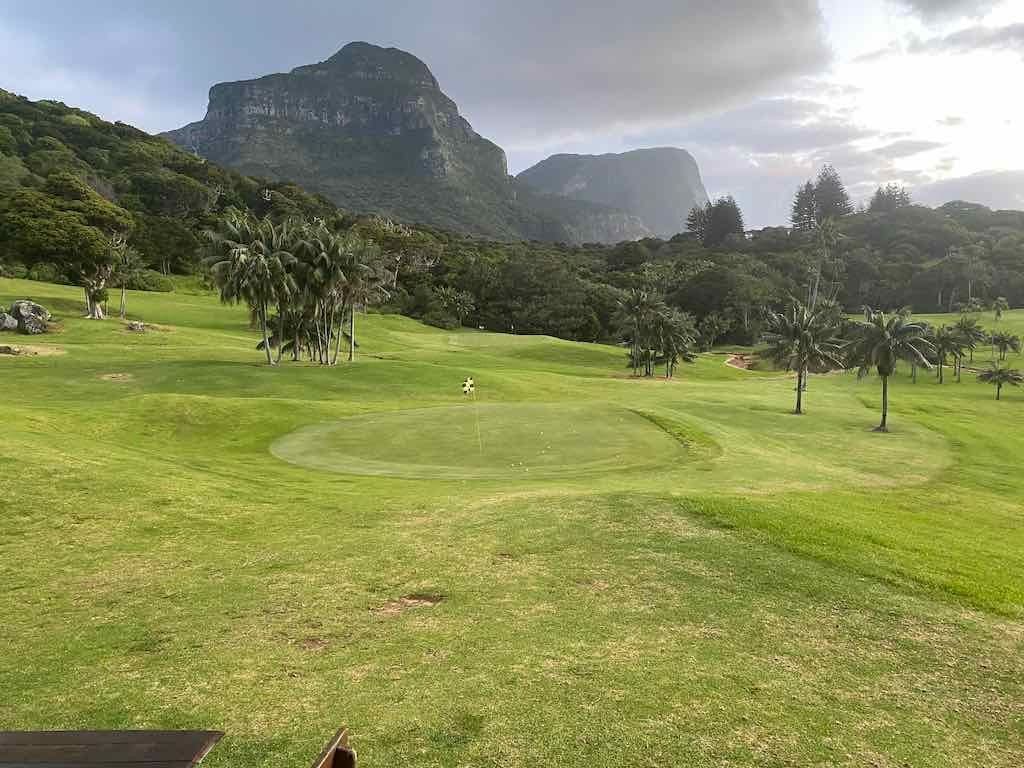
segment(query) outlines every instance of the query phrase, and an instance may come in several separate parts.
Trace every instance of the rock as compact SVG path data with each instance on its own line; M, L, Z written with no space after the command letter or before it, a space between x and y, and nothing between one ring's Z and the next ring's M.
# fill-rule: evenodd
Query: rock
M0 355L14 355L14 356L22 354L22 350L20 348L8 345L0 345Z
M144 333L147 329L145 323L138 321L131 321L126 324L126 328L129 332Z
M17 331L18 327L18 319L5 312L0 311L0 331Z
M32 315L23 315L18 321L18 329L20 333L27 335L36 335L45 334L48 330L48 326L45 320L40 317Z
M26 316L30 316L40 319L44 324L51 319L51 313L43 306L29 300L21 300L13 302L9 314L19 321Z

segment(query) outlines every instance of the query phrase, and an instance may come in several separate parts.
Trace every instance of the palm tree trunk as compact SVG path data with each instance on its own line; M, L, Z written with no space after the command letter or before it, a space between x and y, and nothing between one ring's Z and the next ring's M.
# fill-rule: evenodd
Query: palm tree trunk
M997 395L996 400L999 401L1001 400L1001 394L1002 384L997 384Z
M803 384L804 378L806 374L804 369L802 368L798 371L797 388L797 396L795 409L794 413L797 415L802 415L803 413L802 403L804 387Z
M918 366L916 362L912 362L912 384L917 384Z
M938 367L938 383L943 385L944 381L944 361L940 359Z
M355 332L355 321L356 307L354 303L350 309L349 322L349 335L350 339L349 348L349 353L348 362L355 362L356 339Z
M126 319L126 283L122 280L121 290L120 297L120 302L119 315L122 320Z
M888 376L882 376L882 417L881 422L876 431L881 432L887 432L888 398Z
M268 326L266 312L266 305L261 305L259 312L263 343L268 365L273 366L274 364L272 353L270 346L268 334Z

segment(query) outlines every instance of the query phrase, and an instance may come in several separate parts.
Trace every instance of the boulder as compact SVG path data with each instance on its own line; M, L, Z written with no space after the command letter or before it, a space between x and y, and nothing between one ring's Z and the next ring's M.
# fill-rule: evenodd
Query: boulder
M3 311L0 311L0 331L17 331L18 327L18 320L13 316Z
M20 333L27 335L38 335L46 333L48 330L47 322L40 317L26 314L21 317L18 321L18 329Z
M127 323L126 328L129 332L144 333L147 329L145 323L138 321L132 321Z
M13 302L9 314L19 321L26 316L31 316L39 319L46 323L51 319L51 314L45 307L29 300L21 300Z

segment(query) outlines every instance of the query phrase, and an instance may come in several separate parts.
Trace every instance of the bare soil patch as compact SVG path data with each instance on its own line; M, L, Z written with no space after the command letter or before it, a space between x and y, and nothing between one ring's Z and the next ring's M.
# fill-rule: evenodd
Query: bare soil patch
M53 356L65 354L65 350L59 347L53 346L43 346L12 344L0 344L0 356L7 357L16 357Z
M374 614L390 616L397 615L409 610L424 608L433 608L442 602L444 598L442 595L426 593L414 593L388 602L372 610Z
M129 373L109 373L100 375L99 378L104 381L126 383L134 380L134 375Z
M750 370L753 366L755 361L753 356L742 354L732 354L726 361L725 365L741 370Z

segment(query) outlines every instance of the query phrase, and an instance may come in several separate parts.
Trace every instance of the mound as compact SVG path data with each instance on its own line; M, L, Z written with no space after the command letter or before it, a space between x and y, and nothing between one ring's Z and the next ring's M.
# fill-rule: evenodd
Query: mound
M627 410L611 406L544 404L493 404L476 406L468 401L460 406L422 409L359 416L303 428L276 441L271 447L272 454L293 464L345 474L444 479L544 478L651 469L686 459L686 447L648 419Z

